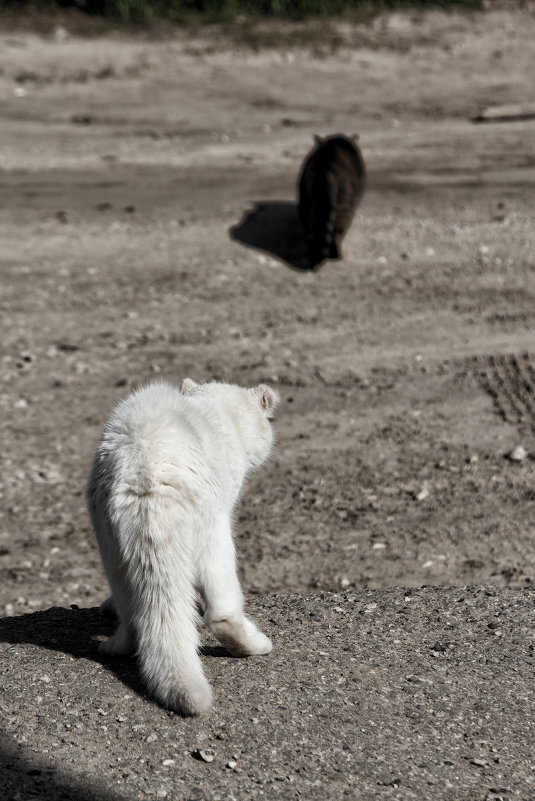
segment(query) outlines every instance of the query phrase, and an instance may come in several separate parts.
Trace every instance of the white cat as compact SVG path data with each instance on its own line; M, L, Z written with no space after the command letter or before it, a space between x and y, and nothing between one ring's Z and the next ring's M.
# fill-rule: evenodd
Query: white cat
M267 459L274 439L270 421L280 399L277 392L264 384L251 389L215 382L199 385L187 378L179 388L163 382L153 383L131 394L116 407L104 430L95 459L87 491L89 510L113 596L102 607L115 609L120 621L117 632L100 647L109 656L137 653L143 677L151 693L162 705L188 715L200 714L211 706L212 694L199 657L198 606L200 600L208 627L233 656L270 653L273 643L244 614L244 600L238 579L231 527L233 510L247 474Z

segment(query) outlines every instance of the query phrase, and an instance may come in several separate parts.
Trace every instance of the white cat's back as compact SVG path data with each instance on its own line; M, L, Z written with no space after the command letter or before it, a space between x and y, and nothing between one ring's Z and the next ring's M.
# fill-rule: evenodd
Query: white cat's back
M166 494L174 489L186 490L189 485L198 489L210 472L210 450L206 447L210 434L210 428L191 403L191 399L181 393L178 388L159 381L136 391L119 403L106 424L98 450L103 479L108 473L110 489L117 493L129 493L140 497L155 492Z

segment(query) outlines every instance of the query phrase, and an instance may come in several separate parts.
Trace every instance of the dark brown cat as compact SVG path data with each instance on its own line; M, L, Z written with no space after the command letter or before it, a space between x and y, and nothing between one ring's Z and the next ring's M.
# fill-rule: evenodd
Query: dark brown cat
M341 259L341 242L353 218L356 208L364 193L366 176L364 160L356 143L359 135L355 135L350 138L339 134L323 138L315 137L316 145L306 158L299 177L299 214L307 239L308 260L312 269L326 259Z

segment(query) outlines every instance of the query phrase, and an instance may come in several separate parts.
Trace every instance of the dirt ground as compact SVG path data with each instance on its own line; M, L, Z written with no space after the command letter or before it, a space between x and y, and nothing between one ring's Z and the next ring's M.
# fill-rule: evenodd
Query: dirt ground
M41 35L9 29L0 33L1 428L0 613L10 616L56 606L96 606L108 591L84 504L85 483L100 431L114 403L133 387L152 378L222 379L248 385L263 381L278 386L283 400L276 427L279 442L269 466L253 478L236 517L236 534L246 594L439 585L486 584L524 586L535 582L535 341L535 120L474 123L483 106L533 101L534 12L520 9L475 15L415 14L382 16L368 28L341 23L311 34L311 45L248 48L225 39L216 29L154 41L113 36L80 40L61 27ZM313 133L357 132L368 169L368 190L344 244L344 258L312 273L299 269L304 246L296 215L295 186L300 164L312 145Z

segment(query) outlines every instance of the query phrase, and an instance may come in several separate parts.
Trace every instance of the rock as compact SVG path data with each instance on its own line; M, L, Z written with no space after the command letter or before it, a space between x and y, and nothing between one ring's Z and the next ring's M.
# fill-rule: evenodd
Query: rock
M527 458L528 454L522 445L519 445L511 451L509 455L509 460L516 462L522 462Z
M421 490L416 496L416 500L421 501L427 499L430 493L430 489L428 484L424 482L424 485Z
M215 750L208 748L206 749L196 749L192 752L192 756L196 759L203 762L210 763L214 761L215 755Z

